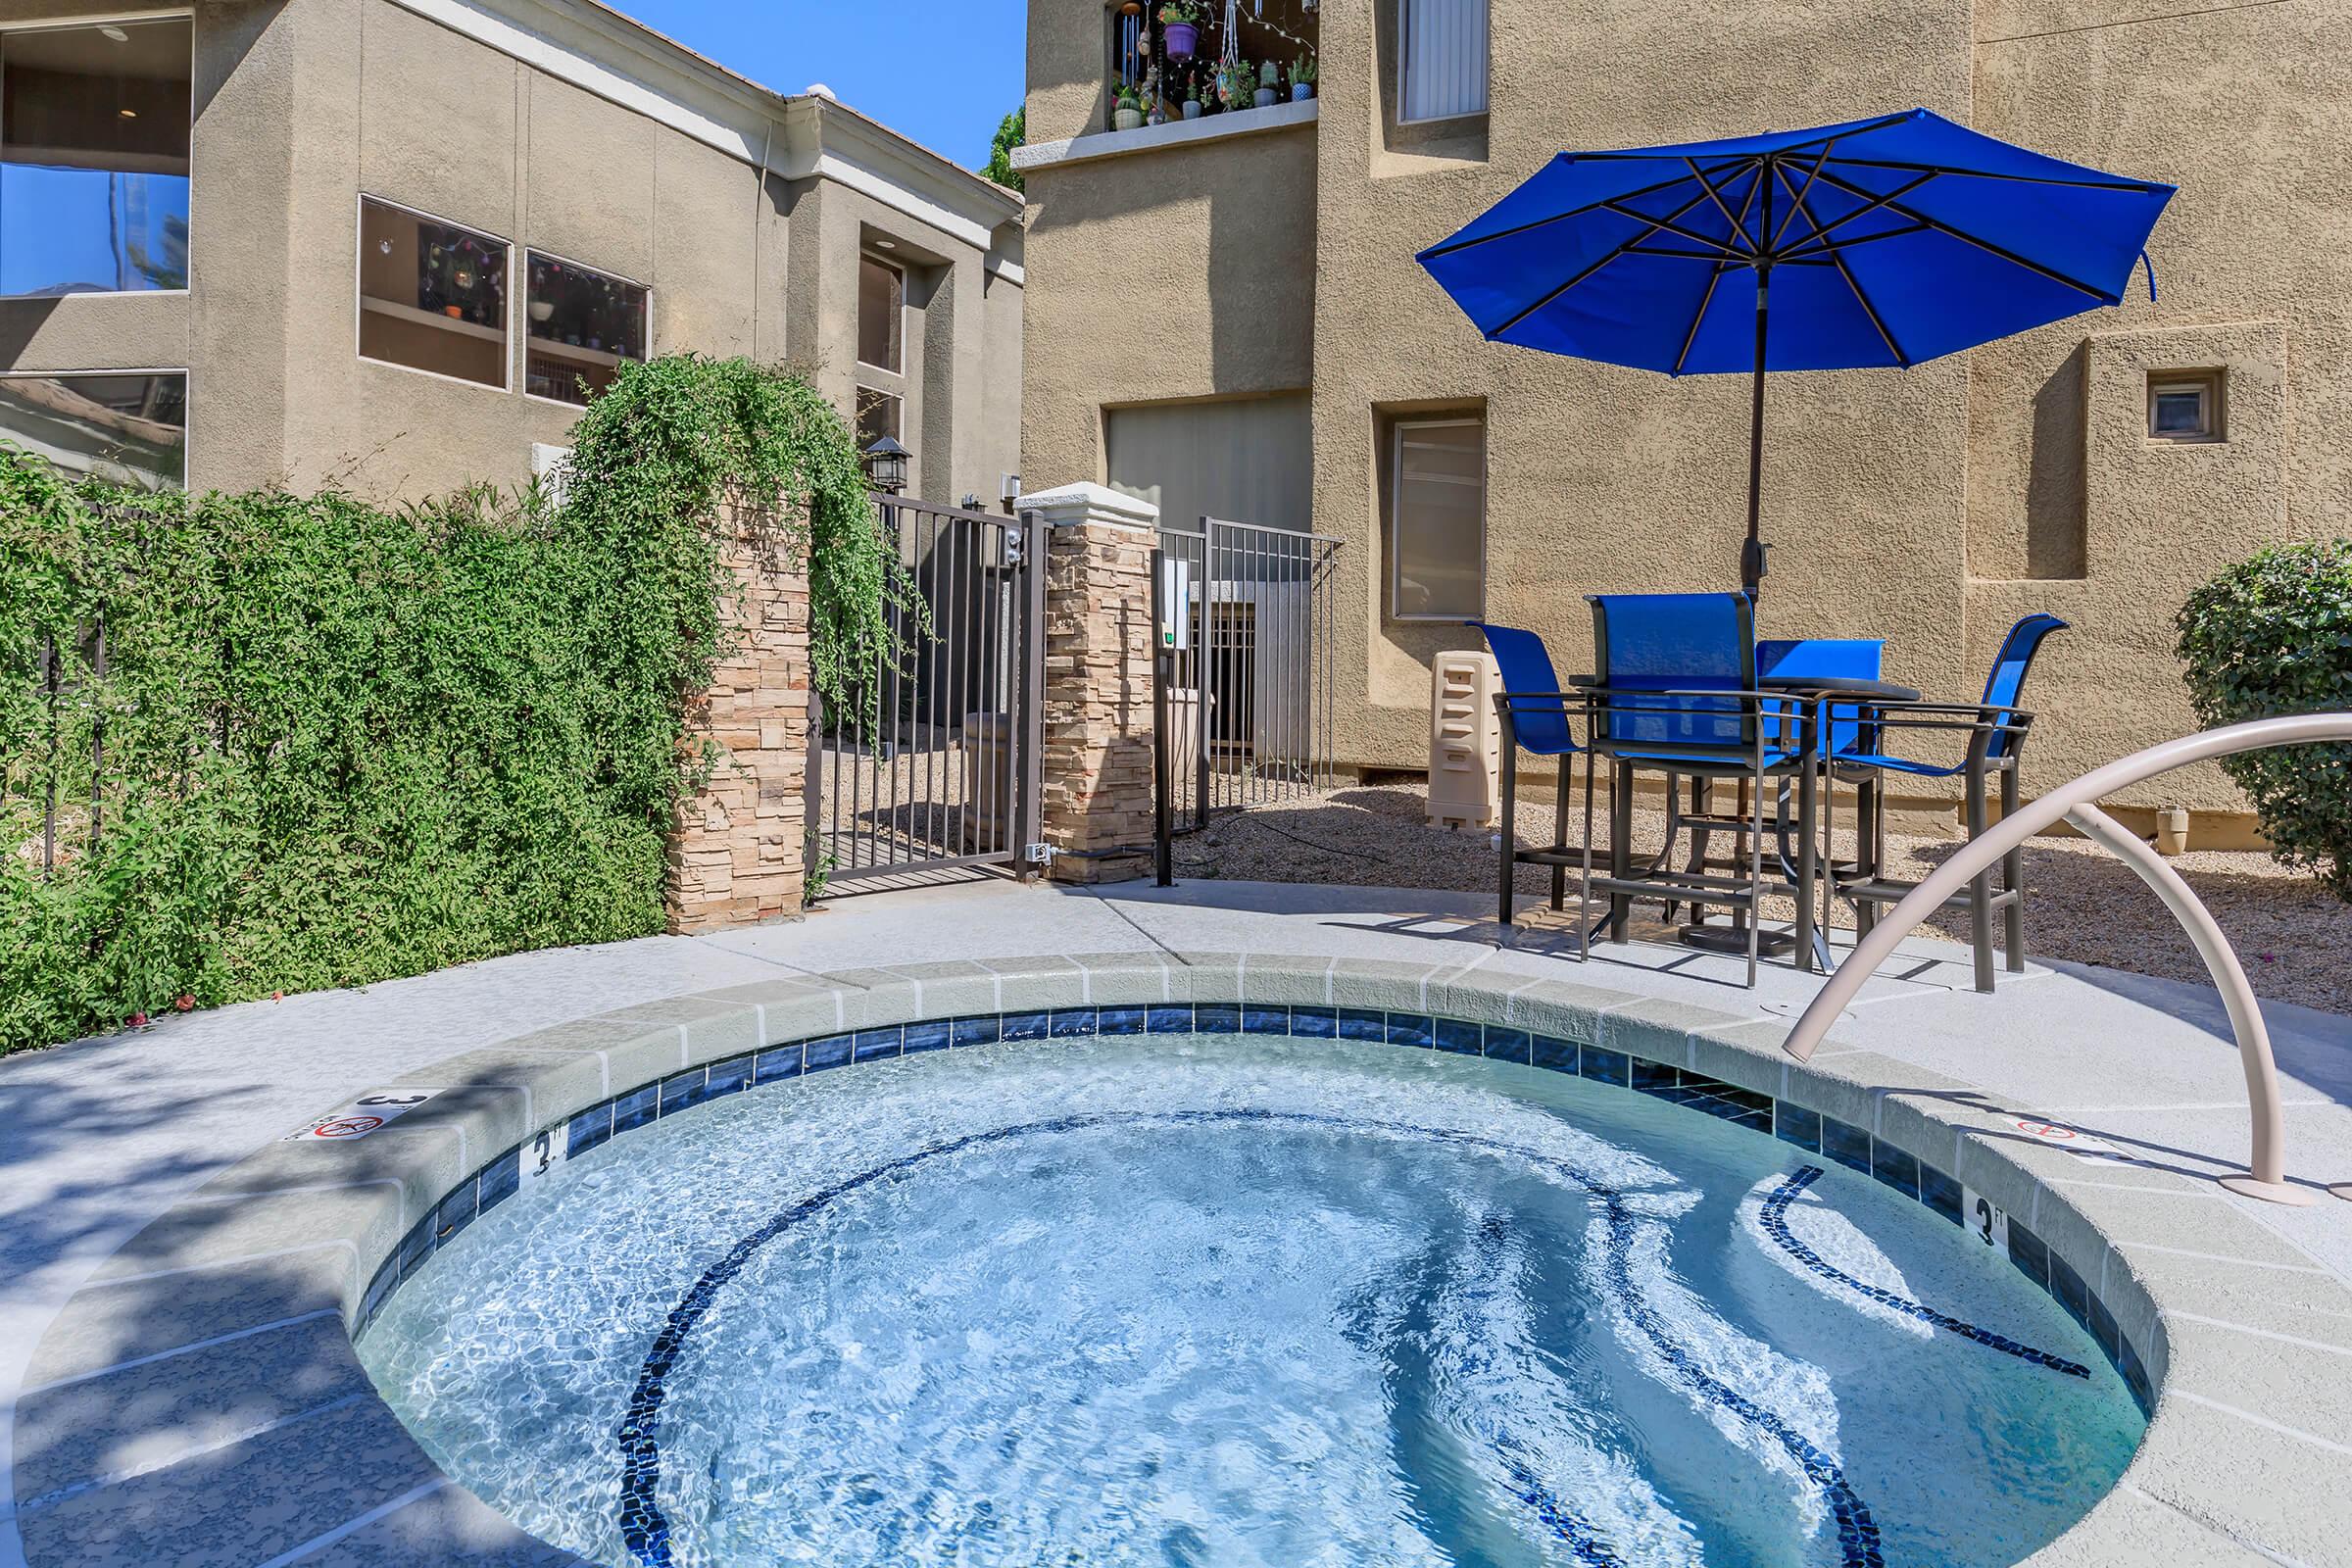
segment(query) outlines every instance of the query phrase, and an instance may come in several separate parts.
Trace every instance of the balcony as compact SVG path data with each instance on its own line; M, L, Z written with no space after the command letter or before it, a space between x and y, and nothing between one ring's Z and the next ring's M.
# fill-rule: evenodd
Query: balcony
M1104 95L1102 127L1075 138L1019 149L1013 163L1024 172L1067 163L1291 128L1317 119L1319 10L1314 0L1126 0L1107 9Z

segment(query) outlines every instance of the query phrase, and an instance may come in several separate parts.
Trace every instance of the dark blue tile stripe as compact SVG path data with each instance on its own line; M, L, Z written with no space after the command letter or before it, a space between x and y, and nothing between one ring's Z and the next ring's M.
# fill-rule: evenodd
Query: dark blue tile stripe
M1976 1326L1855 1278L1831 1265L1792 1234L1786 1221L1787 1210L1792 1201L1825 1173L1821 1166L1807 1165L1788 1177L1763 1203L1762 1223L1769 1236L1788 1254L1813 1273L1903 1314L1993 1349L2066 1375L2089 1379L2089 1368Z
M1378 1009L1298 1004L1161 1004L976 1015L842 1033L784 1043L648 1084L574 1114L560 1125L568 1156L584 1155L613 1138L711 1099L857 1061L997 1042L1208 1031L1324 1040L1387 1041L1509 1061L1639 1091L1781 1140L1881 1180L1958 1223L1960 1186L1944 1173L1869 1132L1802 1106L1667 1064L1522 1029ZM2120 1331L2110 1308L2026 1226L2013 1219L2009 1226L2009 1255L2019 1270L2055 1298L2100 1347L2142 1409L2152 1416L2154 1396L2141 1356ZM461 1184L471 1205L430 1212L379 1267L363 1298L359 1328L370 1324L394 1290L441 1246L518 1188L518 1153L511 1150Z

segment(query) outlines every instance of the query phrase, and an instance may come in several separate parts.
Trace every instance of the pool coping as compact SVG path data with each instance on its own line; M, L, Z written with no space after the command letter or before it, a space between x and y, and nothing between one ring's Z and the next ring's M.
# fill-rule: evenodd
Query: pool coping
M2092 1166L2019 1130L2018 1117L1970 1085L1884 1057L1837 1031L1809 1066L1779 1051L1787 1025L1569 981L1310 956L1124 953L844 970L688 995L588 1017L456 1054L380 1087L398 1104L319 1106L319 1113L390 1114L363 1136L272 1142L153 1219L77 1291L37 1345L17 1406L17 1518L30 1563L579 1562L514 1528L440 1472L378 1399L352 1352L351 1334L441 1238L528 1180L523 1154L545 1134L568 1154L574 1118L653 1087L653 1120L758 1080L757 1054L789 1043L829 1040L937 1019L1158 1004L1364 1009L1531 1033L1651 1066L1650 1090L1711 1084L1683 1096L1724 1115L1762 1097L1868 1133L1863 1167L1925 1165L2003 1210L2082 1282L2083 1305L2059 1298L2102 1344L2134 1346L2155 1408L2145 1439L2120 1483L2077 1524L2027 1561L2034 1565L2343 1561L2352 1452L2295 1410L2324 1410L2352 1351L2296 1333L2298 1313L2342 1316L2352 1296L2201 1183L2147 1164ZM2285 1306L2244 1284L2249 1271L2303 1296ZM2249 1422L2239 1405L2285 1407L2279 1421Z

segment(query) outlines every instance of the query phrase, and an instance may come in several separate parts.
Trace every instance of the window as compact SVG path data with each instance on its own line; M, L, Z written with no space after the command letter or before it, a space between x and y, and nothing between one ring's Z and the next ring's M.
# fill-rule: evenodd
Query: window
M0 376L0 438L45 458L64 471L159 489L180 490L185 484L186 373L134 371Z
M903 320L905 301L905 274L900 269L870 256L861 256L859 267L858 321L858 360L863 364L894 373L903 373Z
M903 442L903 397L861 386L857 389L856 436L860 453L884 435Z
M612 382L620 361L645 359L651 292L642 285L533 251L527 253L525 390L530 395L582 405Z
M1398 122L1406 123L1482 116L1488 112L1488 0L1396 0L1400 7Z
M359 352L362 357L499 388L508 385L507 242L371 197L360 198Z
M1393 616L1401 619L1472 619L1483 614L1485 537L1484 420L1478 416L1398 420L1393 427L1390 548Z
M2148 436L2151 441L2178 443L2209 443L2224 440L2222 394L2222 373L2218 370L2151 371L2148 377Z
M86 292L183 289L187 286L192 25L185 18L10 31L0 38L0 295L54 296Z

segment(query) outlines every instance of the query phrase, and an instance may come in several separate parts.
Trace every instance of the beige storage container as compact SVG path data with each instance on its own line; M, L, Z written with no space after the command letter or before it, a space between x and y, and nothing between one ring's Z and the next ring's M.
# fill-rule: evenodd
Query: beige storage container
M1441 653L1433 663L1428 816L1432 824L1451 829L1494 827L1498 818L1500 724L1494 703L1501 682L1493 655L1482 650Z

